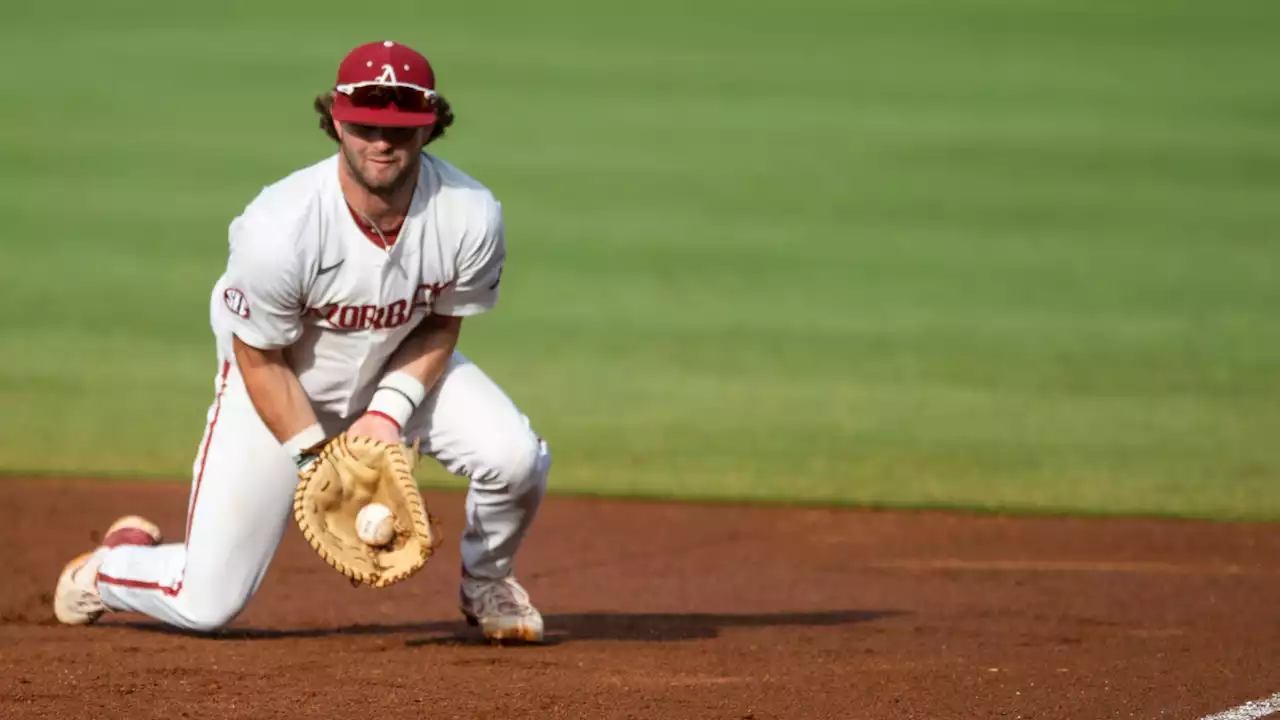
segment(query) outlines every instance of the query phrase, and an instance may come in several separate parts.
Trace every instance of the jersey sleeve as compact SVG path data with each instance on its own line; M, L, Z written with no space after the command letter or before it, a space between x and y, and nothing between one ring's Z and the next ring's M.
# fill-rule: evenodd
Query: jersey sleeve
M221 309L226 315L233 333L245 344L264 350L276 349L292 345L302 334L302 308L304 293L299 272L301 263L289 232L259 217L242 215L232 222L229 231L230 252Z
M479 314L491 309L496 305L499 295L499 288L506 257L503 216L500 202L490 196L483 221L475 231L464 237L459 259L459 266L456 281L442 292L435 302L432 312L436 314L459 317Z

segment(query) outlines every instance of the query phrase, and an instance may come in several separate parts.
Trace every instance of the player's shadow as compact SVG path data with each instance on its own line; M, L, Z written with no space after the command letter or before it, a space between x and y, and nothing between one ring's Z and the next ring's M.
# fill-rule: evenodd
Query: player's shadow
M591 640L667 642L717 638L723 629L782 627L832 627L864 623L905 613L893 610L838 610L832 611L739 614L717 613L581 613L549 614L544 616L546 644ZM327 628L271 629L236 626L212 633L187 633L156 622L116 622L109 625L159 633L192 635L219 640L260 640L403 634L415 636L404 641L407 646L484 644L479 631L460 620L413 623L355 625Z
M544 616L546 640L551 644L566 642L594 640L668 642L717 638L723 629L734 628L788 627L825 627L858 624L904 613L887 610L845 610L834 611L747 614L695 613L589 613L555 614ZM464 624L445 632L406 641L407 646L478 643L482 641L476 632L468 632Z

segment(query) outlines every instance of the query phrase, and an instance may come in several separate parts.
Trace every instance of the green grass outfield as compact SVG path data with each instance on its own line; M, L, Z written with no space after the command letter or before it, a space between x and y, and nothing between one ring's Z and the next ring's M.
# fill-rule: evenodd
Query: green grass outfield
M1280 519L1280 4L1255 0L934 0L603 3L569 0L534 3L134 2L18 2L0 26L0 61L7 73L0 113L0 409L0 470L188 478L216 371L207 324L208 291L225 262L226 225L262 186L331 152L308 106L351 45L391 37L424 49L460 119L437 152L490 185L505 202L511 258L500 309L465 326L463 348L507 388L553 445L555 490L641 495Z

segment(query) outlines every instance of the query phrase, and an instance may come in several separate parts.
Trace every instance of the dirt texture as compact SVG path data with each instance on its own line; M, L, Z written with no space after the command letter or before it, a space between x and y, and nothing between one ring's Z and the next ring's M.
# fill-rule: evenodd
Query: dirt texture
M446 520L446 545L418 577L387 590L353 589L290 530L259 594L229 629L209 638L170 632L144 616L111 613L93 627L62 627L52 619L51 594L63 563L93 546L104 527L123 513L143 513L180 540L188 491L184 485L17 479L0 481L6 555L0 598L0 718L714 718L760 720L776 718L1201 718L1280 691L1280 526L1146 520L1067 519L631 502L549 497L517 563L518 574L545 615L550 643L536 648L486 646L456 611L462 494L428 492L428 504Z

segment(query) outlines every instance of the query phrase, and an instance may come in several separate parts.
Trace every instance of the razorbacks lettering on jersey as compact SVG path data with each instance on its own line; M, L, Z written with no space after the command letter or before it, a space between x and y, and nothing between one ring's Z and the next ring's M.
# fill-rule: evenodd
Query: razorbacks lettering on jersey
M337 154L265 188L229 226L229 262L211 297L211 319L221 358L234 362L232 335L251 346L264 350L287 348L286 355L317 412L348 419L364 409L388 359L408 333L430 313L466 317L489 310L496 304L505 254L501 205L488 189L445 161L423 152L415 193L397 239L388 249L371 240L359 226L339 187Z

